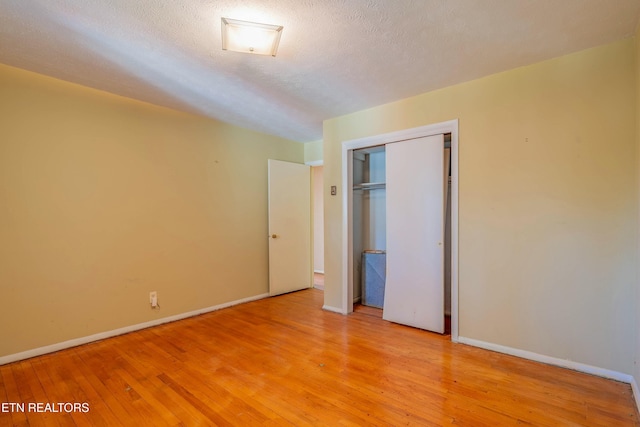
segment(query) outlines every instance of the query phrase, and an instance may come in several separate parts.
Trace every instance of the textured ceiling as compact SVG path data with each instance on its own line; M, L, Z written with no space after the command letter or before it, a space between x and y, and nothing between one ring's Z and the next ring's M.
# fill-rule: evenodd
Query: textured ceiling
M302 142L321 140L323 120L472 79L632 36L640 14L640 0L222 0L0 0L0 62L139 100L211 117L240 126ZM221 50L220 17L284 25L278 57L251 55Z

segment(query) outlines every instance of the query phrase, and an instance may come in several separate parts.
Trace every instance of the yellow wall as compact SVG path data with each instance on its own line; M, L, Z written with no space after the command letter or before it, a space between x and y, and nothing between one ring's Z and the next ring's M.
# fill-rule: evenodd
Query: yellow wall
M313 267L315 272L324 272L324 222L323 218L324 214L323 179L323 166L316 166L311 168L312 170L312 185L313 213L312 217L313 223L313 235L314 251L313 249L314 260Z
M640 209L640 24L636 30L635 43L635 62L636 84L636 150L637 180L637 190L639 207ZM638 257L636 263L637 267L636 276L635 315L634 324L636 329L634 335L635 349L635 353L633 375L637 384L640 384L640 232L638 239ZM639 208L638 225L640 231L640 210ZM635 396L637 404L640 403L640 396Z
M459 336L631 374L634 349L634 294L636 285L638 193L636 187L636 106L633 38L607 45L324 121L325 227L325 305L341 308L342 244L341 147L343 141L459 118ZM328 195L331 185L338 185L338 197Z
M0 66L0 298L0 356L262 294L268 291L267 226L267 158L304 162L304 148L301 144L112 95L6 66ZM158 292L161 309L152 311L147 303L151 289Z
M309 142L304 144L304 158L305 162L315 162L323 160L323 155L322 151L323 147L323 143L321 139L320 141Z

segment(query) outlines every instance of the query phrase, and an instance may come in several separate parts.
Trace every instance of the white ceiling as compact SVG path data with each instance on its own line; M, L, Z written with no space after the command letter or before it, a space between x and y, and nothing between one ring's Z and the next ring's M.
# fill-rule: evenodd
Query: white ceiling
M633 36L640 12L640 0L0 0L0 62L139 100L211 117L240 126L302 142L322 139L322 120L528 64ZM284 25L278 57L251 55L221 50L221 17Z

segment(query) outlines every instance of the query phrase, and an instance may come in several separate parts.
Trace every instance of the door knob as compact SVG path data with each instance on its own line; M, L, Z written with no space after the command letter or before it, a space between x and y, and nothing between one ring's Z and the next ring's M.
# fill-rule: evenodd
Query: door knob
M277 234L271 234L269 237L274 239L278 237Z

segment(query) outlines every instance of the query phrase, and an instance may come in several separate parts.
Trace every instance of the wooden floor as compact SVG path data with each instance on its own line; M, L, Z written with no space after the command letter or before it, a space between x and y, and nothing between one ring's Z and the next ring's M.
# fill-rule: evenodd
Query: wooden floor
M322 273L314 273L314 288L322 290L324 290L324 274Z
M89 403L89 412L0 413L0 425L65 426L167 425L292 426L440 425L499 426L519 424L541 426L613 426L640 425L629 385L450 342L447 337L383 321L372 309L364 308L349 316L322 311L323 292L311 289L278 297L266 299L0 367L0 402Z

